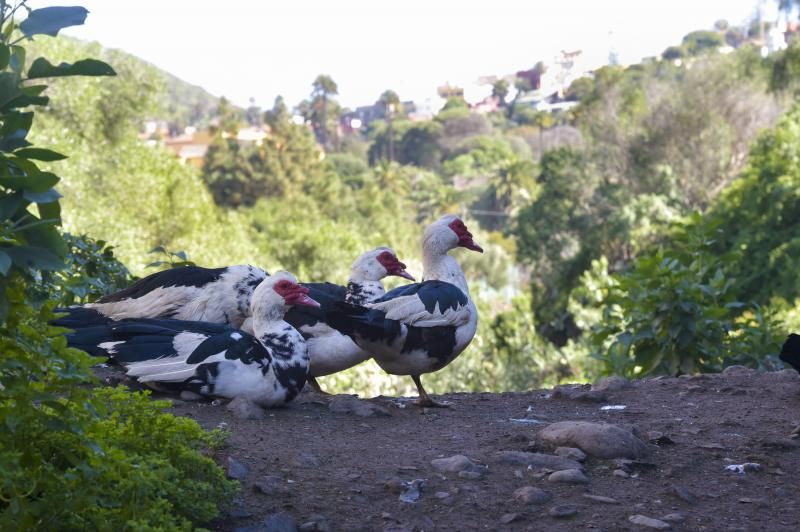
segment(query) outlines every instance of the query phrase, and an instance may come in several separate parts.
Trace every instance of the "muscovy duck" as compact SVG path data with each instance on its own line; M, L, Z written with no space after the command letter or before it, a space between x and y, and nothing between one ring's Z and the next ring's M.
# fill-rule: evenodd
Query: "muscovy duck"
M321 304L328 324L352 338L361 347L370 353L383 370L391 374L411 376L419 393L418 406L444 406L432 400L423 388L420 375L442 369L459 355L470 343L477 329L478 315L476 307L470 297L466 279L457 261L447 253L458 246L483 253L460 218L448 214L428 226L424 231L423 246L424 282L398 287L373 302L362 306L341 302L329 303L322 298ZM318 297L312 290L312 297Z
M399 276L413 281L414 279L406 270L406 265L400 262L392 248L379 247L363 254L353 263L350 276L346 287L330 283L304 283L311 291L313 297L320 299L325 308L293 308L286 314L286 321L301 332L306 340L311 361L309 372L308 383L315 391L324 393L315 378L345 370L367 360L371 356L350 339L325 323L325 313L336 302L344 301L354 304L361 305L373 302L386 293L381 280L388 276Z
M225 324L241 329L250 315L252 294L256 288L268 275L263 269L247 265L237 265L223 268L181 267L157 272L141 279L125 289L103 297L95 302L83 306L58 309L68 315L54 321L54 325L73 328L129 318L164 318ZM248 323L246 328L253 329Z
M800 335L791 333L783 345L779 357L782 361L792 366L796 370L800 373Z
M290 307L303 306L315 307L320 305L308 296L309 289L298 284L294 276L286 272L279 272L260 283L253 293L251 308L254 336L225 324L166 319L124 319L79 329L67 336L69 344L97 356L107 356L125 367L128 375L157 390L173 392L187 391L204 396L229 398L242 397L265 407L280 406L293 399L305 384L309 362L307 347L302 335L284 320L284 314Z

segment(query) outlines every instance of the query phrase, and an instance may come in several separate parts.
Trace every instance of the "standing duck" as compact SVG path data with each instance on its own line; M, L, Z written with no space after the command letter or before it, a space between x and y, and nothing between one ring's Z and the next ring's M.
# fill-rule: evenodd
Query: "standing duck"
M400 262L393 250L386 247L379 247L363 254L353 263L350 276L346 287L329 283L304 283L311 291L311 295L321 303L321 308L304 307L290 309L285 320L302 333L307 342L311 361L308 380L309 385L318 392L323 392L315 377L325 376L347 369L367 360L370 356L350 338L331 327L325 321L325 314L336 302L345 302L357 305L363 305L376 301L386 293L381 280L388 276L399 276L413 281L414 279L406 270L406 265Z
M124 366L128 375L155 389L174 392L192 392L203 396L228 398L243 397L263 407L281 406L295 397L305 384L309 361L307 346L301 334L283 319L287 309L299 306L318 307L318 303L308 296L309 290L298 283L294 276L286 272L279 272L259 284L253 292L251 310L254 335L224 324L166 319L126 319L80 329L67 335L69 344L97 356L107 356Z
M437 371L451 362L469 345L477 329L478 315L476 307L470 297L465 277L457 261L447 253L458 246L483 253L461 219L448 214L428 226L424 232L422 248L423 252L424 281L395 288L375 301L362 306L339 302L327 308L324 302L321 310L326 310L326 320L328 324L350 337L361 347L372 354L375 360L388 374L411 375L419 394L418 406L445 406L432 400L421 384L421 374Z

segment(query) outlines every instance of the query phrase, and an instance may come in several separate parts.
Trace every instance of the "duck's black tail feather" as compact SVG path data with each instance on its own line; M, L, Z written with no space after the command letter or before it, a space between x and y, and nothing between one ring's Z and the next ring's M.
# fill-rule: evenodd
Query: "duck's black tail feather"
M326 323L343 334L355 339L361 339L373 342L381 342L390 343L403 333L403 324L397 320L387 319L383 311L339 301L326 310L325 317Z
M72 329L76 329L100 325L110 324L113 320L95 309L77 306L73 307L64 307L53 309L56 314L66 314L50 321L51 325Z
M783 345L780 354L780 359L784 362L790 365L800 373L800 335L792 333Z

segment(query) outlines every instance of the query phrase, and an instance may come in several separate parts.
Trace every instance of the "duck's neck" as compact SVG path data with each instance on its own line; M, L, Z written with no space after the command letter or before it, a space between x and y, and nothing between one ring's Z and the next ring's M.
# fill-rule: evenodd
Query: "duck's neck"
M469 295L468 286L463 271L455 258L448 255L446 249L445 251L434 249L423 249L423 276L424 280L438 280L450 283L458 287L467 295Z
M381 281L368 280L356 275L352 275L348 281L345 301L352 304L361 305L373 302L385 294L385 289Z

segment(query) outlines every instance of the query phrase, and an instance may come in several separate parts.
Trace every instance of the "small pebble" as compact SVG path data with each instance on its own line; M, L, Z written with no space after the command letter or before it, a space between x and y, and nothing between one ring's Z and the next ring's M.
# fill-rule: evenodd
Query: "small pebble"
M612 498L603 496L590 494L583 494L583 497L590 500L606 504L620 504L617 500Z
M548 510L548 514L553 517L558 518L564 518L573 516L578 513L578 508L574 505L566 505L558 505L553 507Z
M589 483L589 480L583 472L577 469L567 469L565 470L557 471L549 475L548 481L553 482L581 484Z
M632 523L649 528L660 530L666 530L671 528L671 525L669 523L656 519L647 517L643 515L638 514L636 515L629 516L628 520Z
M686 516L681 513L676 512L672 513L666 515L661 518L662 521L673 523L681 523L686 520Z
M586 454L581 450L577 448L573 447L559 447L553 452L558 456L582 462L586 460Z
M515 490L513 495L516 500L524 504L542 504L550 500L550 495L542 489L532 486L525 486Z

